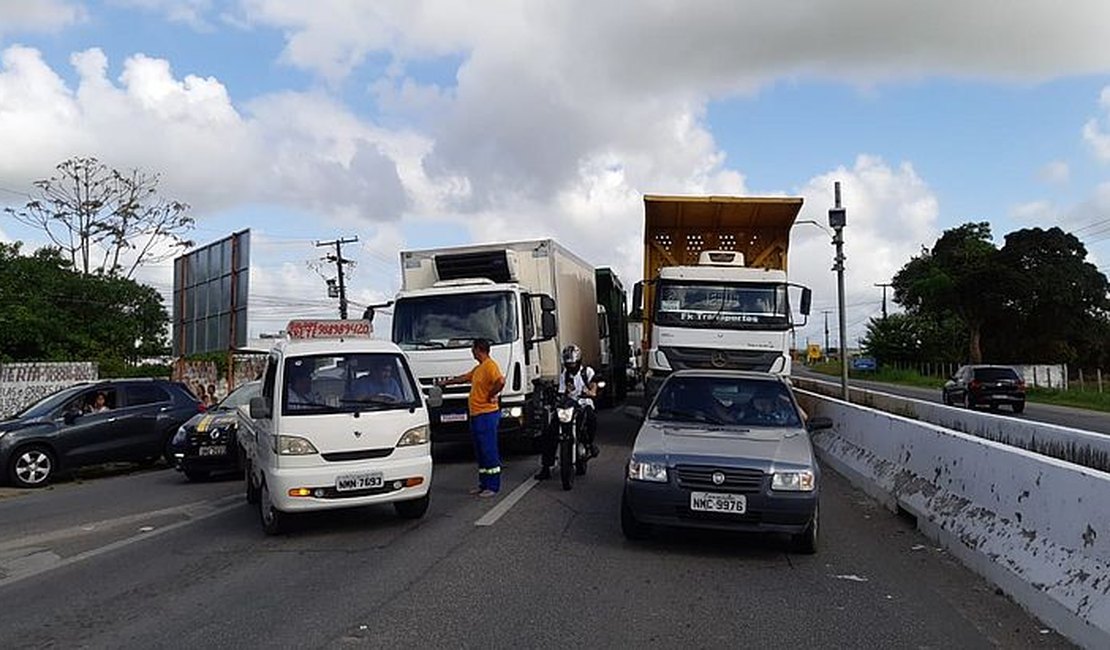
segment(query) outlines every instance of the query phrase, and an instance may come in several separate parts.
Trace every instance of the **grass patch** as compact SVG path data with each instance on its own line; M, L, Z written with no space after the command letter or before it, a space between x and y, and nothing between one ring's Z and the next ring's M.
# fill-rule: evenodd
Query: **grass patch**
M1027 391L1027 402L1053 404L1106 412L1110 412L1110 392L1100 393L1093 389L1081 390L1073 388L1065 391L1040 388L1032 388ZM849 377L853 379L939 389L945 382L940 378L924 376L913 370L884 369L874 372L857 372L849 369ZM835 377L840 377L840 367L838 363L833 362L806 366L812 371Z

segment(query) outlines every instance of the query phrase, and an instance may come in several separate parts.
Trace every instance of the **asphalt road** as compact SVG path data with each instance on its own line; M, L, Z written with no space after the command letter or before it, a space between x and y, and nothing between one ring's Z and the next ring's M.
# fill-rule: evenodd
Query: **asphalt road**
M191 484L169 469L121 475L30 492L0 490L0 646L7 648L86 647L578 647L721 647L760 646L924 648L1065 647L1069 645L917 533L912 525L883 509L830 470L824 473L821 550L814 556L791 555L783 539L669 531L646 543L629 543L621 535L618 516L622 472L636 424L614 410L600 414L602 454L570 493L554 482L533 483L534 456L510 456L505 463L503 502L518 486L535 485L491 526L474 525L500 504L466 495L476 475L467 453L448 453L437 459L431 508L424 520L401 521L386 506L303 517L283 538L265 538L237 480Z
M1023 414L1014 414L1004 406L995 413L1007 416L1042 422L1110 435L1110 416L1104 412L1027 401ZM852 378L849 383L853 387L879 391L926 401L941 403L940 390L886 383L859 380ZM839 378L796 367L793 372L799 376L828 382L839 386Z

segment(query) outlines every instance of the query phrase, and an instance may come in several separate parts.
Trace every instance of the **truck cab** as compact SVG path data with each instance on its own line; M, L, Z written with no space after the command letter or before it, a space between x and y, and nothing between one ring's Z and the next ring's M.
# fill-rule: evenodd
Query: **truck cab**
M428 506L432 467L428 427L428 406L435 406L441 398L437 389L425 400L401 349L393 343L371 339L368 321L292 321L287 327L287 337L270 350L262 380L261 395L250 400L240 439L246 464L247 501L258 504L262 526L267 535L283 531L291 513L391 503L402 518L422 517Z
M789 376L791 369L791 333L795 326L788 277L786 267L789 233L803 202L799 198L645 196L645 280L635 286L633 303L643 324L645 392L649 398L673 370L705 368L759 371ZM809 313L811 294L809 288L801 288L799 311L803 316Z

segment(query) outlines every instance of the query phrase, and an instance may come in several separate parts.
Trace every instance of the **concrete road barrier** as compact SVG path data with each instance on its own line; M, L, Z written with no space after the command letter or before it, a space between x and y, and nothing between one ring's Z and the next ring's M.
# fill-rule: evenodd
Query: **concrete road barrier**
M822 460L893 510L902 510L916 517L917 527L1060 633L1086 647L1110 648L1110 474L960 431L799 389L797 398L811 415L830 417L835 424L832 430L818 432L812 436Z

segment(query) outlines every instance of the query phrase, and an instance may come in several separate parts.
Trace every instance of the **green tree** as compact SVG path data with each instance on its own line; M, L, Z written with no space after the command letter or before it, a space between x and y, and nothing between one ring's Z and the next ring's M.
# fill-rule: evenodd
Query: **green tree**
M163 354L167 351L166 330L169 320L161 295L154 289L129 279L110 275L87 275L73 271L70 260L55 248L42 248L29 255L22 255L22 244L0 244L0 359L10 361L60 361L87 360L136 363L141 357Z
M4 208L17 220L44 233L51 242L68 257L73 269L84 274L118 274L129 279L140 265L170 259L177 252L193 245L182 236L194 226L194 220L186 214L189 206L182 202L162 199L157 192L160 176L139 171L121 172L111 168L92 157L74 157L56 165L54 176L34 183L36 195L21 208Z
M961 361L964 357L958 351L966 348L966 332L961 321L951 316L935 318L927 314L906 312L890 314L887 318L874 318L867 324L867 332L861 342L864 349L882 363L894 361L910 362Z
M1099 345L1090 339L1089 333L1103 330L1107 320L1107 294L1110 289L1106 278L1087 258L1086 248L1078 238L1057 227L1048 229L1034 228L1019 230L1007 235L999 256L1014 280L1008 284L1004 318L998 330L1019 357L1033 361L1053 363L1082 361Z
M951 314L962 322L967 332L968 358L975 364L983 360L981 341L983 325L1001 309L1011 277L1001 262L999 252L992 242L990 224L983 222L966 224L945 231L932 248L911 259L893 278L894 300L912 313L928 315L939 320Z

